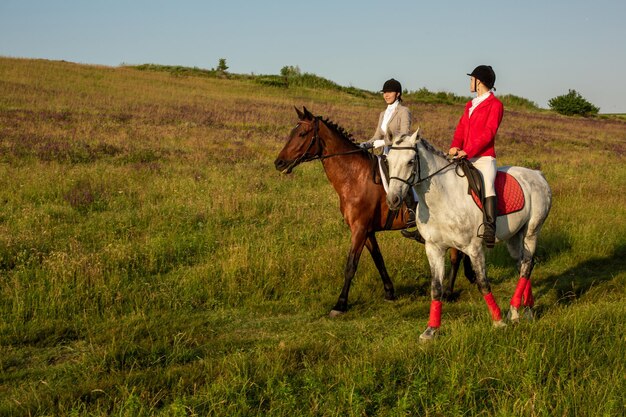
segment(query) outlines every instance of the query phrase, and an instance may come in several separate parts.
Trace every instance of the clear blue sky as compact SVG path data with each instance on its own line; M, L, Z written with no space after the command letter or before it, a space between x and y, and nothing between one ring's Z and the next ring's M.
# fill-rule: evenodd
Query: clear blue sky
M156 0L0 0L0 56L42 58L92 64L110 65L151 63L212 68L224 57L233 73L278 74L284 65L298 66L302 72L314 73L341 84L376 91L390 76L400 80L406 89L416 90L420 88L469 95L467 74L478 64L492 64L497 74L497 94L515 94L529 99L546 108L549 99L575 89L605 113L626 112L626 0L523 0L424 1L340 0L287 1L197 0L160 1Z

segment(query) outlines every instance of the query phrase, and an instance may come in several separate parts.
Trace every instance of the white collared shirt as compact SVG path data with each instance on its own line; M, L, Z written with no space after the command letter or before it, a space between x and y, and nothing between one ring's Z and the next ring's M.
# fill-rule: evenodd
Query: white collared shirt
M387 108L385 111L381 125L381 129L383 133L387 133L387 130L388 124L393 113L396 109L399 104L399 100L396 100L395 102L387 106Z
M492 90L487 92L479 96L472 99L472 105L469 110L469 116L471 117L473 110L481 103L488 98L490 94L493 94Z

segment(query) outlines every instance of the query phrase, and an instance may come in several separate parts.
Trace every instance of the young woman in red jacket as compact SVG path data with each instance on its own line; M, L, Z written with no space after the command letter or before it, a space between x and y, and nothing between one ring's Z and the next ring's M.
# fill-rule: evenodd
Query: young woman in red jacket
M488 248L493 248L495 241L496 205L496 197L494 185L496 174L496 155L494 145L495 137L503 116L503 106L493 93L496 75L491 66L481 65L474 69L470 75L470 92L477 92L477 97L466 104L464 112L456 128L449 152L450 155L468 159L481 172L484 182L484 211L483 238Z

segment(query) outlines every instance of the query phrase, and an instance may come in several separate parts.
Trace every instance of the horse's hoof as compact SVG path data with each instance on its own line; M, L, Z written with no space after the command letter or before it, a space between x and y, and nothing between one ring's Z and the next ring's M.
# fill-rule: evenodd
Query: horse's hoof
M497 329L499 329L507 327L506 323L502 320L496 320L498 321L493 321L493 327Z
M514 324L519 323L520 316L519 313L518 308L514 307L515 306L510 306L510 308L507 314L507 320Z
M438 328L431 327L429 326L419 337L419 341L423 343L425 343L429 342L433 340L437 337L438 333Z
M329 314L329 318L334 318L339 317L345 314L345 312L338 310L333 309Z
M530 322L535 320L535 314L533 309L529 306L525 306L523 310L523 317L525 320Z
M395 295L391 295L389 296L385 296L384 300L390 302L394 302L398 299L397 298Z

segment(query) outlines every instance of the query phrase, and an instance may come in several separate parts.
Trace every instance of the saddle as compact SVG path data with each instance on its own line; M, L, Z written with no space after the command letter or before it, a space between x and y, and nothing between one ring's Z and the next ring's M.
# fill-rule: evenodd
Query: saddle
M388 165L384 155L379 157L373 154L369 154L371 164L372 174L372 181L376 184L384 185L386 190L386 185L388 182L389 173L388 175ZM382 163L379 163L379 158L382 158Z
M522 209L525 204L525 199L523 191L517 180L511 175L502 171L497 171L496 177L494 185L497 198L497 215L501 216L513 213ZM474 167L468 160L463 159L459 161L459 166L462 170L464 175L468 178L468 194L470 194L479 209L483 210L484 196L484 186L482 176L479 170Z

